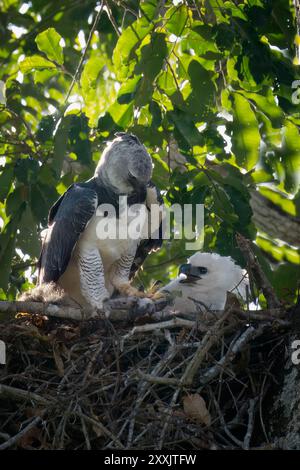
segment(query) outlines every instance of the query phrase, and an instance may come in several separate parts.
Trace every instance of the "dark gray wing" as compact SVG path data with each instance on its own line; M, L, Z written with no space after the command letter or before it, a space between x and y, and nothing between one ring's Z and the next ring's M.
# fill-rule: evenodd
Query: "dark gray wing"
M98 196L94 189L78 184L74 184L64 193L52 207L49 212L49 227L47 231L46 237L43 243L42 250L39 262L39 283L56 282L66 269L75 245L80 235L84 230L87 224L94 214L98 205Z
M162 246L163 240L163 229L161 221L158 231L153 238L143 239L138 246L136 253L135 258L132 265L130 273L130 279L134 277L136 273L140 268L149 254L154 251L157 251ZM162 207L164 204L163 199L159 190L151 180L148 185L147 190L153 190L151 197L147 197L146 202L149 212L151 208L147 205L156 204Z

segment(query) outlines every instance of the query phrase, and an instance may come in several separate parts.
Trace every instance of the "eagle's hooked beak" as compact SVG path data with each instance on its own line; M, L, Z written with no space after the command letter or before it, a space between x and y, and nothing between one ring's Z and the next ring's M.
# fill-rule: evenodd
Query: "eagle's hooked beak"
M186 275L178 282L183 283L191 283L195 282L201 278L197 269L197 268L190 264L184 264L179 267L179 275L182 274Z

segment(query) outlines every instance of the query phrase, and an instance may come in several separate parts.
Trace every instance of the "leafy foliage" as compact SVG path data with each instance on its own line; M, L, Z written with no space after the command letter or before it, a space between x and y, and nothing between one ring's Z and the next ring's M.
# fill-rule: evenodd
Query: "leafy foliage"
M48 208L72 182L86 179L92 175L105 141L122 129L136 134L149 150L155 163L154 180L164 191L166 205L205 203L205 230L204 249L232 256L242 265L243 260L236 244L235 235L238 231L257 243L257 253L281 298L290 300L294 298L299 277L300 250L258 231L251 220L250 191L257 188L289 215L300 216L300 140L299 135L300 115L294 82L300 78L296 47L297 41L292 5L283 0L248 0L232 2L222 0L157 2L150 0L107 1L104 8L92 2L35 0L27 3L17 0L1 1L0 54L1 103L0 124L0 219L2 227L0 238L0 292L2 298L14 298L18 291L29 288L39 250L38 235L46 225ZM166 241L164 248L150 257L137 281L149 285L150 281L176 275L176 265L189 255L184 248L184 240Z

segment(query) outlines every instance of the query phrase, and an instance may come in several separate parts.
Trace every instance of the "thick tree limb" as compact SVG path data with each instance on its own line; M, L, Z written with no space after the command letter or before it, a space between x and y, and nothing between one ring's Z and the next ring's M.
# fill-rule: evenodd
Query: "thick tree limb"
M119 298L111 299L106 303L103 311L77 307L67 305L51 304L42 302L26 301L0 301L0 311L5 317L9 318L18 313L36 314L59 318L77 320L100 319L108 319L113 322L128 320L133 320L135 317L147 314L152 314L159 310L163 309L169 302L165 299L161 299L154 301L147 298L143 299L139 299L135 297L127 297L123 298Z
M0 312L8 315L6 317L20 313L37 314L44 315L52 317L65 318L70 318L78 320L82 320L86 318L83 310L65 305L48 304L43 302L23 301L0 301Z
M278 206L257 191L251 191L251 196L250 203L253 213L253 220L257 227L262 231L274 238L282 240L298 247L300 238L300 219L285 212Z
M287 243L297 246L299 245L300 235L300 218L292 215L282 210L280 206L274 203L258 191L250 188L250 204L253 214L252 219L256 226L263 232L273 238L279 239ZM228 170L224 167L206 159L205 166L206 168L211 169L219 174L224 178L229 176ZM297 34L300 35L300 0L294 0L296 14ZM300 59L300 48L296 44L296 50L298 58Z

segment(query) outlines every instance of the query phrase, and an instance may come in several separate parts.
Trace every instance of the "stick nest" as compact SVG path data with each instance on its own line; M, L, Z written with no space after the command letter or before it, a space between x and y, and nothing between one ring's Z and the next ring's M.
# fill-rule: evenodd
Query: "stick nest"
M34 315L19 315L16 319L0 323L0 337L6 344L6 365L0 367L0 448L51 449L166 449L171 450L255 448L266 448L270 446L268 433L267 412L268 397L278 382L279 358L283 357L285 322L263 314L254 317L229 306L222 314L204 322L175 316L159 321L151 319L139 320L139 324L126 321L114 324L107 320L97 320L82 322L66 321Z

